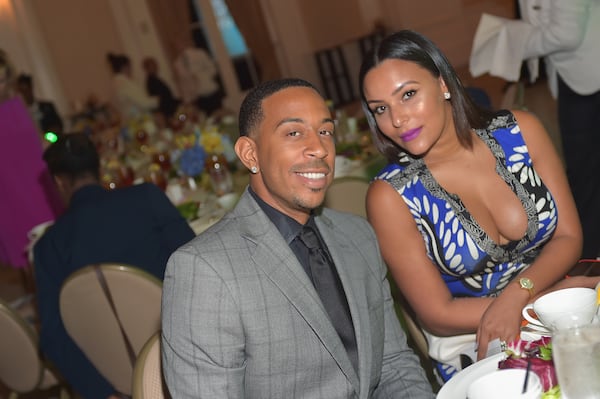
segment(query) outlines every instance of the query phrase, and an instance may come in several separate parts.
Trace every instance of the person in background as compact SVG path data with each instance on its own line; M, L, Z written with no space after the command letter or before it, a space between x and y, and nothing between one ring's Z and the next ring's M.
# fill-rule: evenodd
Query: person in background
M597 153L600 143L600 71L598 67L600 60L600 47L597 42L600 35L600 0L574 0L566 2L559 0L519 0L521 18L532 25L533 29L526 39L523 59L528 61L543 56L551 93L558 102L558 120L568 180L576 203L583 232L582 258L594 259L600 255L600 181L600 158Z
M132 118L136 118L149 113L159 106L159 96L151 96L147 94L145 89L139 85L132 78L132 72L130 58L124 55L109 53L107 59L113 73L113 85L116 105L122 117L126 120Z
M181 102L173 96L172 92L168 85L158 76L158 65L155 59L151 57L146 57L143 61L143 68L146 74L146 91L151 96L157 96L159 99L159 105L157 110L162 113L167 120L172 118Z
M42 134L48 132L52 132L60 136L63 132L63 122L53 103L49 101L44 101L36 99L34 95L33 81L31 75L21 74L17 78L17 88L29 110L33 118L36 122Z
M250 173L250 184L234 209L201 235L175 252L169 259L163 287L162 327L163 367L168 387L174 398L286 398L299 397L322 398L434 398L432 390L415 354L407 345L405 336L396 316L385 269L373 231L364 218L320 207L334 174L334 123L322 95L308 82L296 78L263 82L252 90L241 105L239 117L240 136L235 146L236 153ZM312 231L313 244L308 242L307 230Z
M414 31L404 30L388 36L364 60L358 77L362 103L376 146L389 162L372 183L367 194L367 214L379 240L383 257L403 295L414 310L429 342L430 356L435 360L437 374L445 381L465 365L456 351L457 343L469 358L466 364L486 356L490 342L511 341L519 336L522 307L549 290L577 286L595 287L600 279L583 277L563 278L579 258L582 236L575 206L562 165L552 142L538 119L528 112L504 110L496 113L474 105L444 54L429 39Z
M42 158L43 149L40 135L24 103L15 90L15 72L7 54L0 49L0 141L4 150L0 160L0 184L2 188L0 212L0 264L23 269L26 288L33 291L32 278L29 274L29 263L26 248L29 242L28 232L38 225L54 220L64 209Z
M199 109L209 116L222 108L222 103L224 95L218 81L218 70L216 64L209 54L207 50L203 48L186 45L186 41L183 40L178 43L179 51L173 65L176 79L179 87L183 102L186 104L193 104Z
M44 153L44 159L68 207L66 211L46 232L34 246L34 260L40 321L40 347L42 352L56 367L77 393L83 397L105 399L116 393L115 389L102 377L67 333L61 319L59 309L59 296L62 283L74 272L90 264L108 262L118 262L138 267L147 271L162 280L168 256L177 248L194 237L194 233L175 207L158 187L149 183L113 190L106 190L99 184L99 158L95 146L84 133L67 134L48 147Z

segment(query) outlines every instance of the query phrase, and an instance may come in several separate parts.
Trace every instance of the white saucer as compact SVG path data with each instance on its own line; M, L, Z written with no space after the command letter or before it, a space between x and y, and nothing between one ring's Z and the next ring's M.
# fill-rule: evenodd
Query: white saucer
M435 399L462 399L466 398L467 390L470 384L478 378L494 371L498 370L498 363L506 358L506 354L502 352L472 364L456 374L447 382L442 386Z

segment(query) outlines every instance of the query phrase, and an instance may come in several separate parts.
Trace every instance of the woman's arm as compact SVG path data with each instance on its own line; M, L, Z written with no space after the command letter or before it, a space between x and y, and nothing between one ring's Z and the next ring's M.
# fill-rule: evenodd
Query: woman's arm
M402 198L391 185L383 181L376 181L371 184L367 196L367 210L368 218L376 233L384 259L397 285L417 315L423 326L431 333L442 336L448 336L475 332L482 315L491 302L491 298L453 298L441 276L439 270L428 257L424 241L407 206Z
M582 235L577 212L569 187L562 162L558 155L554 146L542 124L536 117L529 113L521 111L513 111L519 125L533 163L534 168L555 200L558 217L557 227L551 239L547 242L534 262L508 285L483 315L477 332L480 358L484 356L489 341L498 338L505 341L511 340L518 336L521 319L521 308L534 299L526 289L521 288L518 281L520 277L526 277L533 281L536 294L548 289L564 277L577 261L580 255L582 243Z
M550 286L563 277L575 264L580 258L582 243L582 233L578 215L566 176L564 165L558 154L554 145L545 129L537 117L530 113L522 111L513 111L519 125L533 163L533 166L555 200L558 217L557 227L551 239L546 245L534 263L524 274L531 278L536 277L536 285L540 291ZM534 271L538 263L544 263L540 273ZM533 277L528 273L536 273Z

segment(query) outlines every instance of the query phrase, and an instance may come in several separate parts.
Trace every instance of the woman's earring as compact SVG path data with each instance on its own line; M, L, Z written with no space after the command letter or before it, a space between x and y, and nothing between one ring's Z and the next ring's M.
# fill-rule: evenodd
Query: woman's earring
M250 169L250 171L252 174L256 174L258 172L258 168L256 166L252 166Z
M450 92L444 92L444 96L445 100L449 100L451 97L451 96Z

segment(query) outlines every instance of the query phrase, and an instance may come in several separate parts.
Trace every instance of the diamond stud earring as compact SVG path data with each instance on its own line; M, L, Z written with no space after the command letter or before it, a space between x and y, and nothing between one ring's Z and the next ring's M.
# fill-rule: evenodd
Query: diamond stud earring
M256 166L252 166L250 169L250 171L252 174L256 174L258 172L258 168Z
M444 92L444 97L447 101L448 100L451 98L451 94L448 92Z

